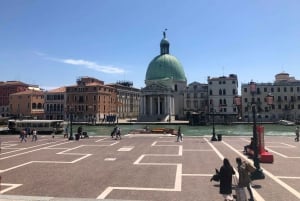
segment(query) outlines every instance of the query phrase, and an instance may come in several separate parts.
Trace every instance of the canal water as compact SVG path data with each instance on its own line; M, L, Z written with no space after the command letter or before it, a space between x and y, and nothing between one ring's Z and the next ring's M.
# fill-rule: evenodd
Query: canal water
M252 136L252 124L235 124L231 125L215 125L215 134L221 134L225 136ZM277 124L259 124L256 126L264 126L264 132L266 136L290 136L295 135L294 131L296 126L285 126ZM212 125L206 126L197 126L181 125L181 130L185 136L198 136L211 135L213 129ZM106 125L90 126L86 125L81 127L83 127L83 131L87 131L88 135L94 136L101 135L109 135L113 129L113 125ZM127 125L119 125L122 135L126 134L132 130L139 129L143 129L146 125L135 124ZM148 126L150 129L159 128L169 128L178 129L179 125L150 125ZM76 133L79 125L73 125L73 133Z

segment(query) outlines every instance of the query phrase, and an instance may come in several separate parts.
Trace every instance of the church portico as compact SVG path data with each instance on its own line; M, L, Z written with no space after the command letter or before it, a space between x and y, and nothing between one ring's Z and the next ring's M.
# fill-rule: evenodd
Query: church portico
M174 97L170 94L146 94L141 96L142 103L141 108L141 115L144 118L140 117L145 120L148 119L152 119L156 121L160 121L169 120L170 116L174 116Z

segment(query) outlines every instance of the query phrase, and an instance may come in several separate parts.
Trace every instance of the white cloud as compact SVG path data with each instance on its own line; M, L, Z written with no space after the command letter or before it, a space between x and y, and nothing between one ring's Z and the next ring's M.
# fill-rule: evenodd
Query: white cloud
M41 52L36 51L35 54L44 58L50 60L63 63L72 65L81 66L85 68L91 69L96 71L111 74L121 74L125 73L125 71L124 69L112 66L104 65L100 65L94 62L80 59L62 59L50 57L46 54Z
M105 73L116 74L121 74L125 72L125 70L123 69L111 66L103 66L98 64L94 62L84 60L78 59L80 60L70 59L65 59L60 61L67 64L82 66L83 66L90 69Z

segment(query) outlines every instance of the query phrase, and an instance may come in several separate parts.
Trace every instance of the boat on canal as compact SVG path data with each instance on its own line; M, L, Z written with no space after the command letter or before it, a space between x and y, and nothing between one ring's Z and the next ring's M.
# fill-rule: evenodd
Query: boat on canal
M8 128L11 132L16 133L20 133L20 131L24 129L28 129L33 130L33 129L37 130L38 133L42 133L49 134L54 132L58 134L63 132L64 130L64 121L62 120L37 120L29 119L25 119L23 120L8 120Z
M296 125L296 123L291 121L285 120L279 120L278 124L279 123L281 125L288 126L292 126Z

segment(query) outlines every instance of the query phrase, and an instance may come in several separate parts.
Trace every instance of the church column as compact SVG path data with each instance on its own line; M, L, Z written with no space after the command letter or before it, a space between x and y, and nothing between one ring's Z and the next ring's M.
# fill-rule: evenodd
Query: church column
M141 111L140 112L143 116L145 114L144 110L145 112L144 107L145 104L144 103L145 96L141 96L140 104L141 103L140 109Z
M152 115L153 111L152 113L153 104L152 106L153 102L153 99L152 101L153 97L151 95L150 100L150 115Z
M147 96L145 95L143 99L143 114L146 115L147 113L147 105L146 107L147 100Z
M157 110L157 114L160 115L160 96L158 96L157 99L157 103L158 105Z
M171 112L171 97L169 94L168 99L168 104L167 102L168 106L168 111L169 115L173 114Z
M175 115L175 111L174 102L174 97L171 97L171 114Z
M168 110L167 107L168 109L167 104L167 100L168 96L165 96L164 99L164 112L163 110L164 114L168 114Z

